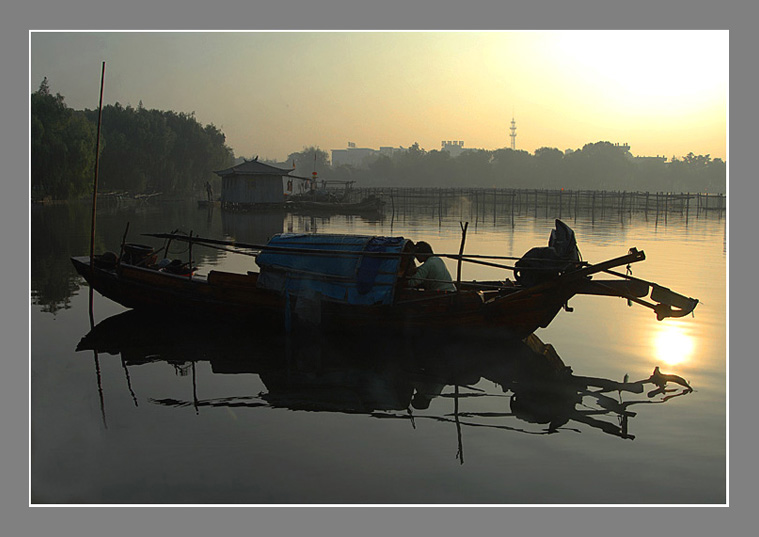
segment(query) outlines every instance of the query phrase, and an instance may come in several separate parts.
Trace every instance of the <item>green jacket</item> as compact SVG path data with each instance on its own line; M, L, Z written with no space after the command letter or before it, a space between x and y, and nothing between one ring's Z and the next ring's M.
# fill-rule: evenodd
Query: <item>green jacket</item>
M423 264L419 266L415 274L409 280L409 286L414 287L421 287L431 290L456 291L456 287L452 282L451 276L441 258L433 256L427 259Z

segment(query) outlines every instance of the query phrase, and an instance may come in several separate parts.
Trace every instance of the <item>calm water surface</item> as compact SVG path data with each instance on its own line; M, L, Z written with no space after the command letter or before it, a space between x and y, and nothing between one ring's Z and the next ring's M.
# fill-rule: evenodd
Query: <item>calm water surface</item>
M657 322L652 311L609 297L574 297L549 327L535 334L549 347L438 344L412 345L378 334L373 341L283 340L250 327L183 321L159 311L150 320L137 317L96 294L93 307L95 329L91 332L88 287L74 273L68 256L88 254L90 209L86 206L33 207L31 277L31 357L32 501L36 503L459 504L718 504L726 501L726 221L717 212L661 215L561 215L575 231L583 258L593 263L625 254L631 246L645 251L648 259L631 267L634 275L702 300L693 316ZM510 214L508 210L484 212L463 201L442 216L430 207L396 206L381 217L316 217L276 214L241 215L196 208L193 203L168 203L128 207L103 207L98 216L97 250L117 249L129 222L128 241L160 245L139 234L180 230L204 236L259 243L278 231L335 232L402 236L430 242L438 253L456 253L461 239L460 221L469 221L466 252L516 256L547 242L555 214ZM610 391L599 395L592 382L648 379L655 367L688 380L692 393L671 381L663 394L647 383L642 393ZM192 253L201 274L215 268L246 271L255 265L251 257L199 248ZM499 269L465 264L463 278L488 279L512 276ZM593 377L590 387L577 382L577 377ZM172 256L188 256L180 247Z

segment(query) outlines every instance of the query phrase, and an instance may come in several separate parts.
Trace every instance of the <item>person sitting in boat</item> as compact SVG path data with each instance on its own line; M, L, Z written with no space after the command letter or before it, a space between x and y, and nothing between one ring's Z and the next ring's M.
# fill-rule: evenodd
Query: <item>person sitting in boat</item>
M427 290L456 291L456 287L452 282L452 278L443 261L440 257L435 256L431 246L427 242L419 241L416 245L414 250L416 258L421 264L414 272L407 282L410 287L420 287Z

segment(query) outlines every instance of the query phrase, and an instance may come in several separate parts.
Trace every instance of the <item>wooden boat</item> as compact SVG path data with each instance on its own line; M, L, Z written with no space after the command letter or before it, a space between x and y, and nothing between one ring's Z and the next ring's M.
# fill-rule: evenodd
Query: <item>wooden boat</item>
M573 232L557 219L557 229L552 232L548 248L535 248L517 260L513 268L486 260L494 256L437 254L469 262L498 266L514 270L516 281L457 281L455 293L407 288L407 269L412 263L413 242L402 237L383 237L319 234L276 234L265 246L172 234L149 234L168 241L185 240L196 246L250 248L260 269L243 274L212 270L206 276L193 273L191 263L157 261L156 252L146 246L123 244L121 257L109 252L100 256L71 258L76 269L95 291L128 308L248 319L289 331L296 326L315 326L324 331L384 330L416 335L434 331L450 334L522 338L549 324L563 307L570 311L568 301L578 293L621 297L655 310L658 319L683 316L693 311L699 300L682 296L656 284L615 272L611 269L646 259L644 253L633 248L626 255L595 264L579 261ZM574 252L560 256L557 251L564 244L554 240L556 231L570 237ZM615 279L593 280L601 272L614 275Z
M325 214L370 214L379 213L386 203L373 194L356 201L350 201L352 187L355 181L325 180L317 181L315 172L312 178L307 178L294 176L290 178L300 179L306 182L301 187L301 193L292 193L292 179L288 183L288 191L286 195L285 209L294 212ZM335 185L343 185L342 191L329 187Z

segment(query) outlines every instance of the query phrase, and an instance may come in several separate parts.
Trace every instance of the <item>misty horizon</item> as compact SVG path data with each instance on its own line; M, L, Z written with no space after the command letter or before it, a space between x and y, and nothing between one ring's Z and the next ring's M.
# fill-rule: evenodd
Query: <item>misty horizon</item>
M349 141L363 147L408 146L416 142L428 151L439 148L442 140L464 140L469 148L510 148L511 120L516 120L516 149L533 153L540 148L577 149L600 140L629 144L637 156L683 157L689 153L727 160L727 92L729 64L727 31L562 31L380 32L30 32L30 91L34 91L46 76L53 92L62 94L73 109L97 109L101 63L106 62L104 105L117 103L192 114L200 123L214 125L224 132L235 155L281 161L288 153L312 146L333 150L345 147ZM677 69L683 58L696 58L709 69Z

